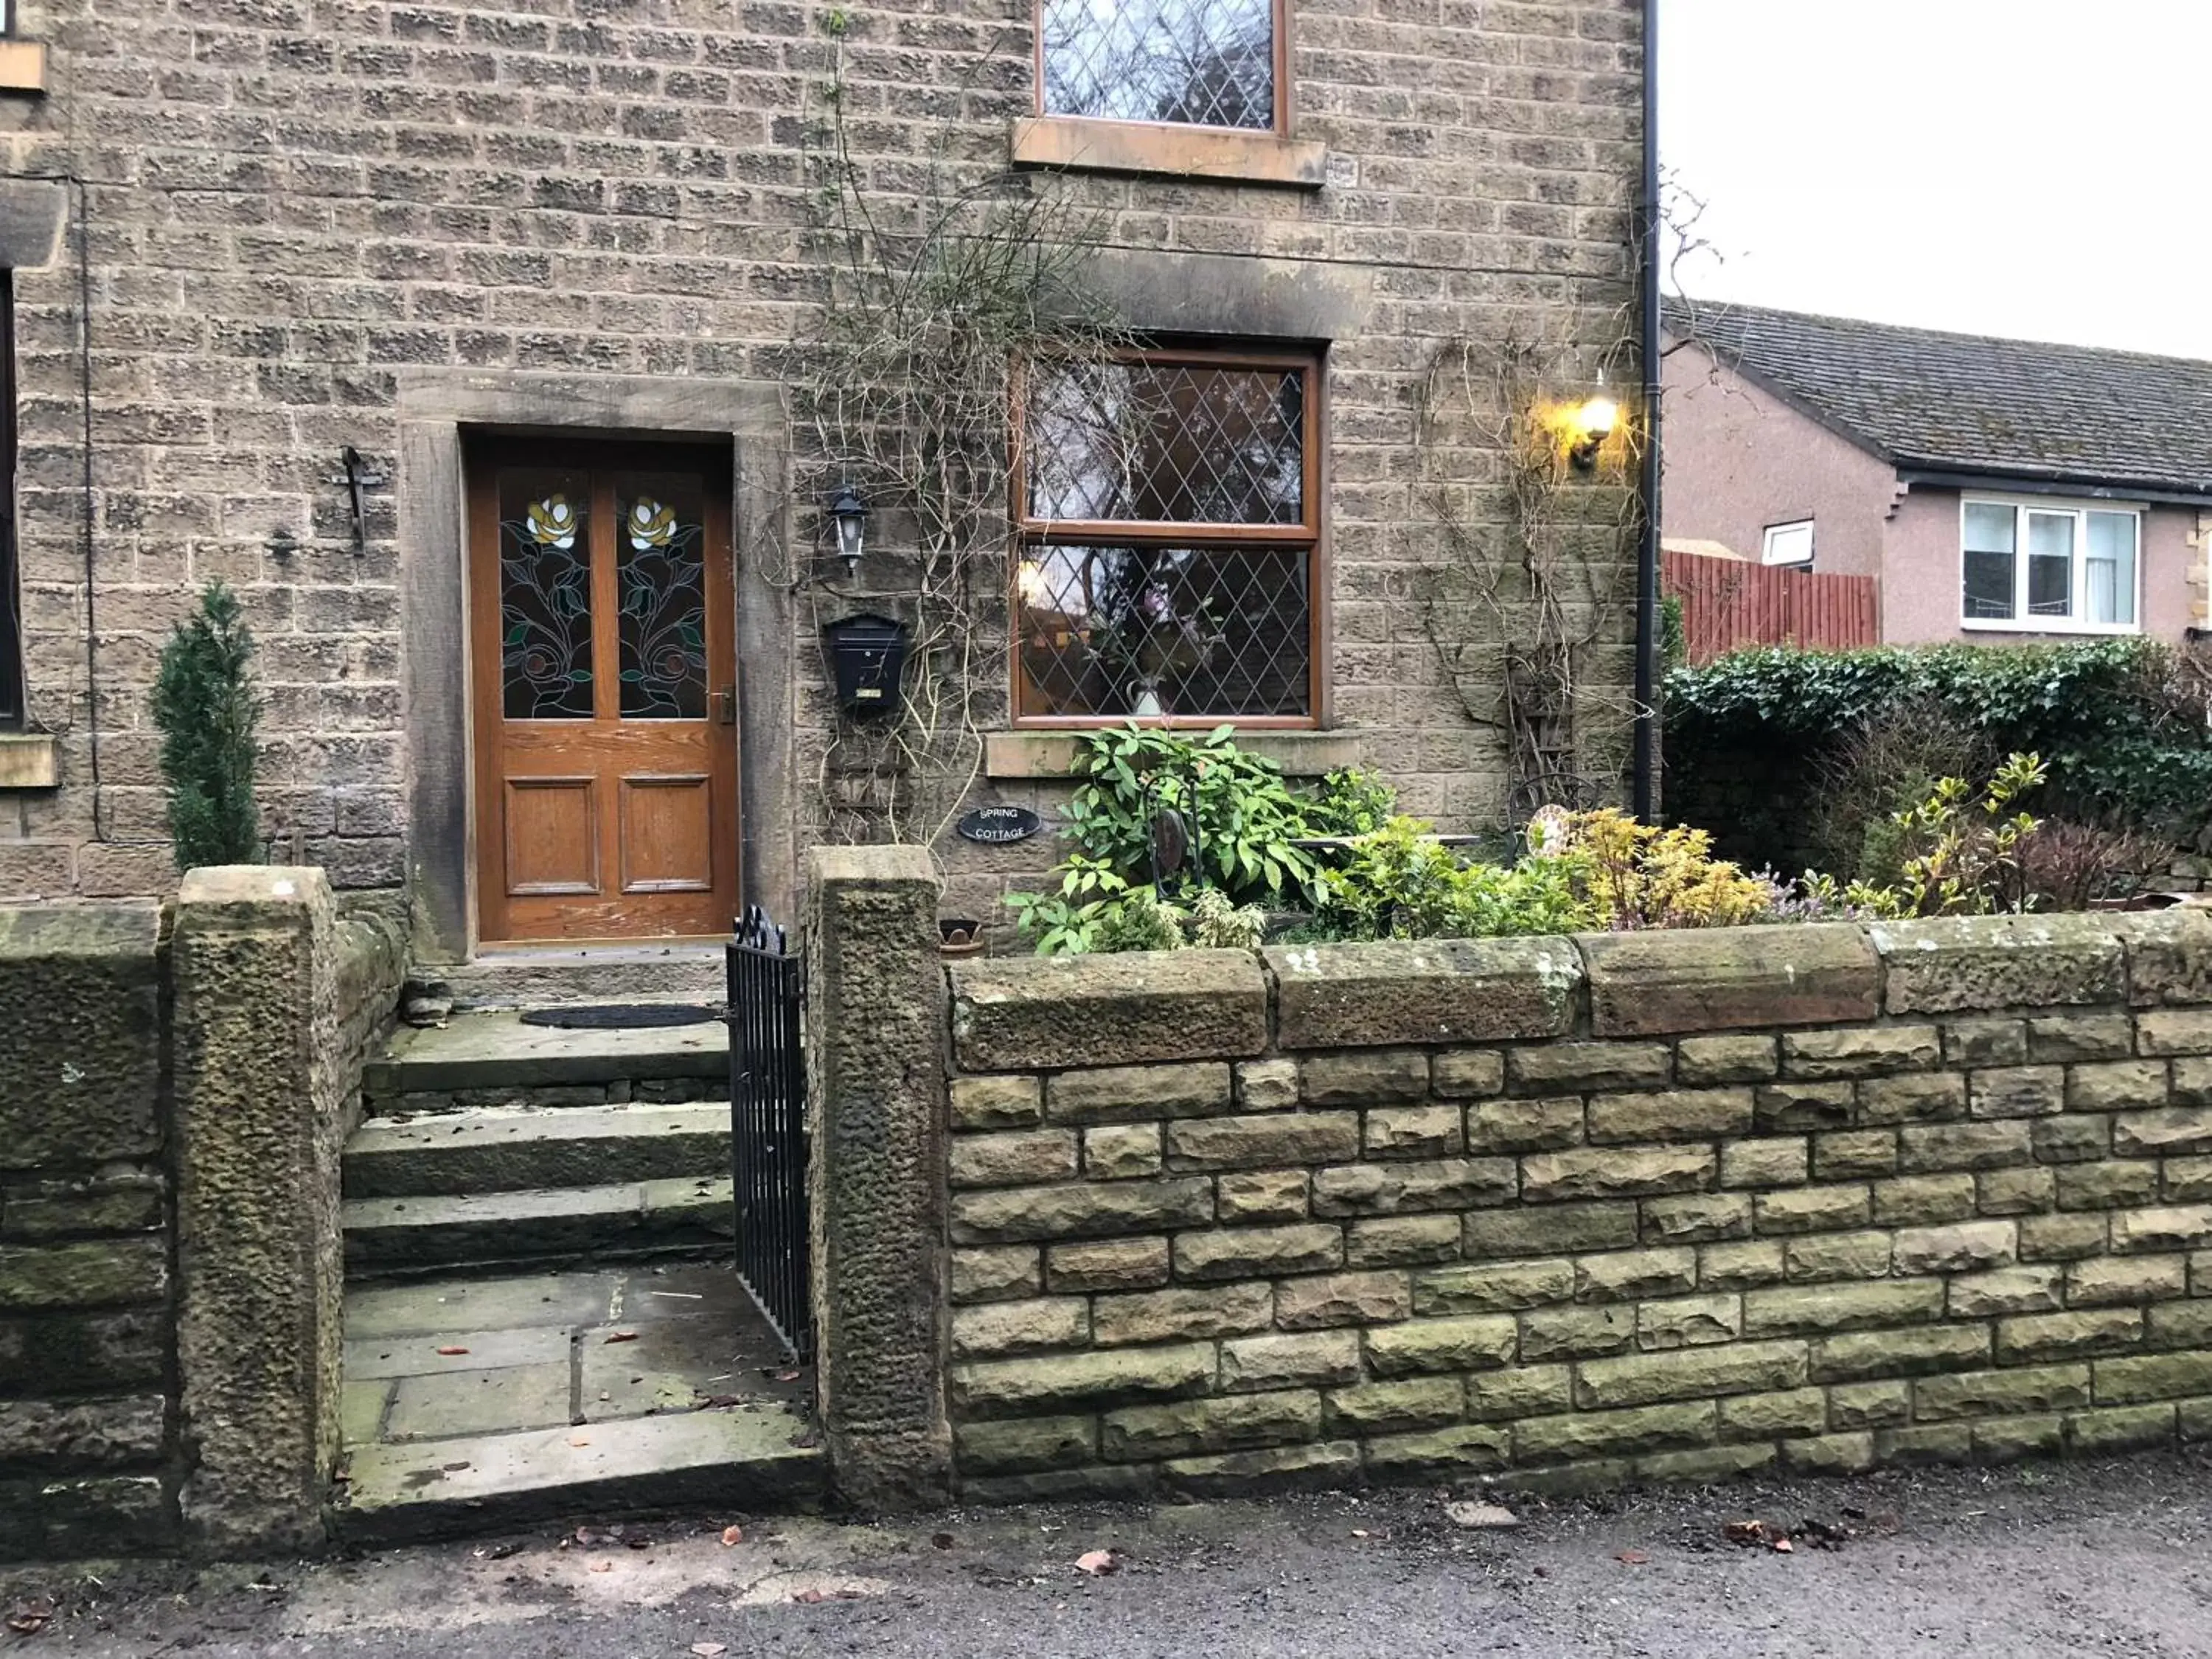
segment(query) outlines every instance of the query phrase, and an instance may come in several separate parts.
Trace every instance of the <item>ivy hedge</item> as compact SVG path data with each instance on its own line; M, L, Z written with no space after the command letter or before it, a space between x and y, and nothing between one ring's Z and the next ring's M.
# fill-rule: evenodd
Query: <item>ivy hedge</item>
M2203 678L2189 660L2156 641L2128 639L2052 646L1887 647L1838 653L1761 647L1670 672L1665 680L1666 804L1669 818L1711 830L1721 854L1752 867L1802 868L1808 855L1807 807L1817 789L1822 762L1838 739L1910 699L1929 699L1952 714L1996 755L2030 751L2045 758L2050 777L2037 810L2155 833L2188 848L2212 841L2212 746Z

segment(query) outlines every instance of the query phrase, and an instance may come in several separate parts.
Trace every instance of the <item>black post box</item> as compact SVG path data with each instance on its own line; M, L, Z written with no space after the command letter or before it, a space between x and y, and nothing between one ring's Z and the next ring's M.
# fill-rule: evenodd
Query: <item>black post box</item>
M894 712L900 707L902 672L907 648L907 629L903 623L877 614L861 613L829 623L824 629L839 702L848 713L861 715Z

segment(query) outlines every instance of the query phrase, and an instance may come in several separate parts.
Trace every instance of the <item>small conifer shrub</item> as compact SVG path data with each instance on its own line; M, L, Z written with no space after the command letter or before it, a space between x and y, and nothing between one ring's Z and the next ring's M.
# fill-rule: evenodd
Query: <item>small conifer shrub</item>
M160 761L168 792L168 816L179 871L210 865L260 862L262 848L254 797L254 738L260 708L251 664L256 648L236 595L218 580L204 589L197 614L177 626L162 652L153 697L153 718L164 736Z

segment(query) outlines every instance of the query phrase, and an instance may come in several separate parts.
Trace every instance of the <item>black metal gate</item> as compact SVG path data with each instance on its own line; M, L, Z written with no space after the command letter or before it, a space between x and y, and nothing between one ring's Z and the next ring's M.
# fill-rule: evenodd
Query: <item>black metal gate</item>
M801 1045L802 961L763 908L749 908L726 950L730 1036L732 1152L738 1271L744 1285L785 1344L801 1358L811 1357L810 1254L805 1067Z

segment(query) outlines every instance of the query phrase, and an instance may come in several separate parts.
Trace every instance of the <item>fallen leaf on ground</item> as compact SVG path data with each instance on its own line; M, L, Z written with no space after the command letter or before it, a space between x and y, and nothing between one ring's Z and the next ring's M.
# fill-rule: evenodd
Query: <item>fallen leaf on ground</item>
M1785 1535L1773 1540L1771 1548L1778 1553L1794 1553L1794 1547L1791 1540Z
M1647 1553L1638 1549L1627 1549L1618 1553L1615 1559L1625 1565L1647 1565L1650 1559Z
M701 1642L692 1645L690 1651L700 1659L716 1659L726 1651L726 1644L715 1642Z
M952 1534L941 1532L933 1534L931 1540L933 1547L941 1551L951 1550L955 1546L955 1539Z
M638 1340L638 1334L635 1331L617 1331L608 1335L605 1340L605 1344L610 1345L631 1342Z
M1119 1563L1114 1553L1109 1550L1093 1550L1080 1555L1075 1564L1079 1571L1091 1576L1103 1576L1111 1574L1118 1570Z
M471 1352L468 1347L459 1346L441 1346L435 1351L438 1355L445 1357L453 1357L466 1355Z
M792 1599L794 1602L809 1605L818 1604L825 1599L822 1591L817 1589L811 1589L794 1593Z
M590 1444L589 1437L572 1437L568 1443L571 1447L585 1447Z
M16 1601L6 1622L9 1629L23 1635L33 1635L42 1631L53 1617L54 1607L51 1600L45 1597L36 1597Z
M1510 1510L1500 1505L1479 1502L1468 1501L1449 1504L1445 1510L1446 1518L1455 1527L1470 1529L1512 1528L1519 1524L1517 1516Z
M1362 1528L1354 1528L1351 1530L1350 1535L1356 1539L1365 1539L1370 1536L1369 1530Z
M473 1553L478 1559L495 1560L506 1559L519 1553L522 1547L520 1543L509 1541L475 1550Z
M1758 1519L1747 1519L1727 1522L1723 1528L1724 1536L1730 1541L1740 1546L1752 1546L1765 1541L1766 1534L1765 1523Z
M733 1547L743 1542L744 1534L740 1526L733 1524L724 1528L720 1535L720 1540L724 1547Z
M612 1565L611 1561L599 1561L589 1564L588 1571L593 1573L606 1573L611 1571Z
M787 1382L798 1380L804 1375L802 1368L792 1367L775 1372L775 1380L780 1382Z

